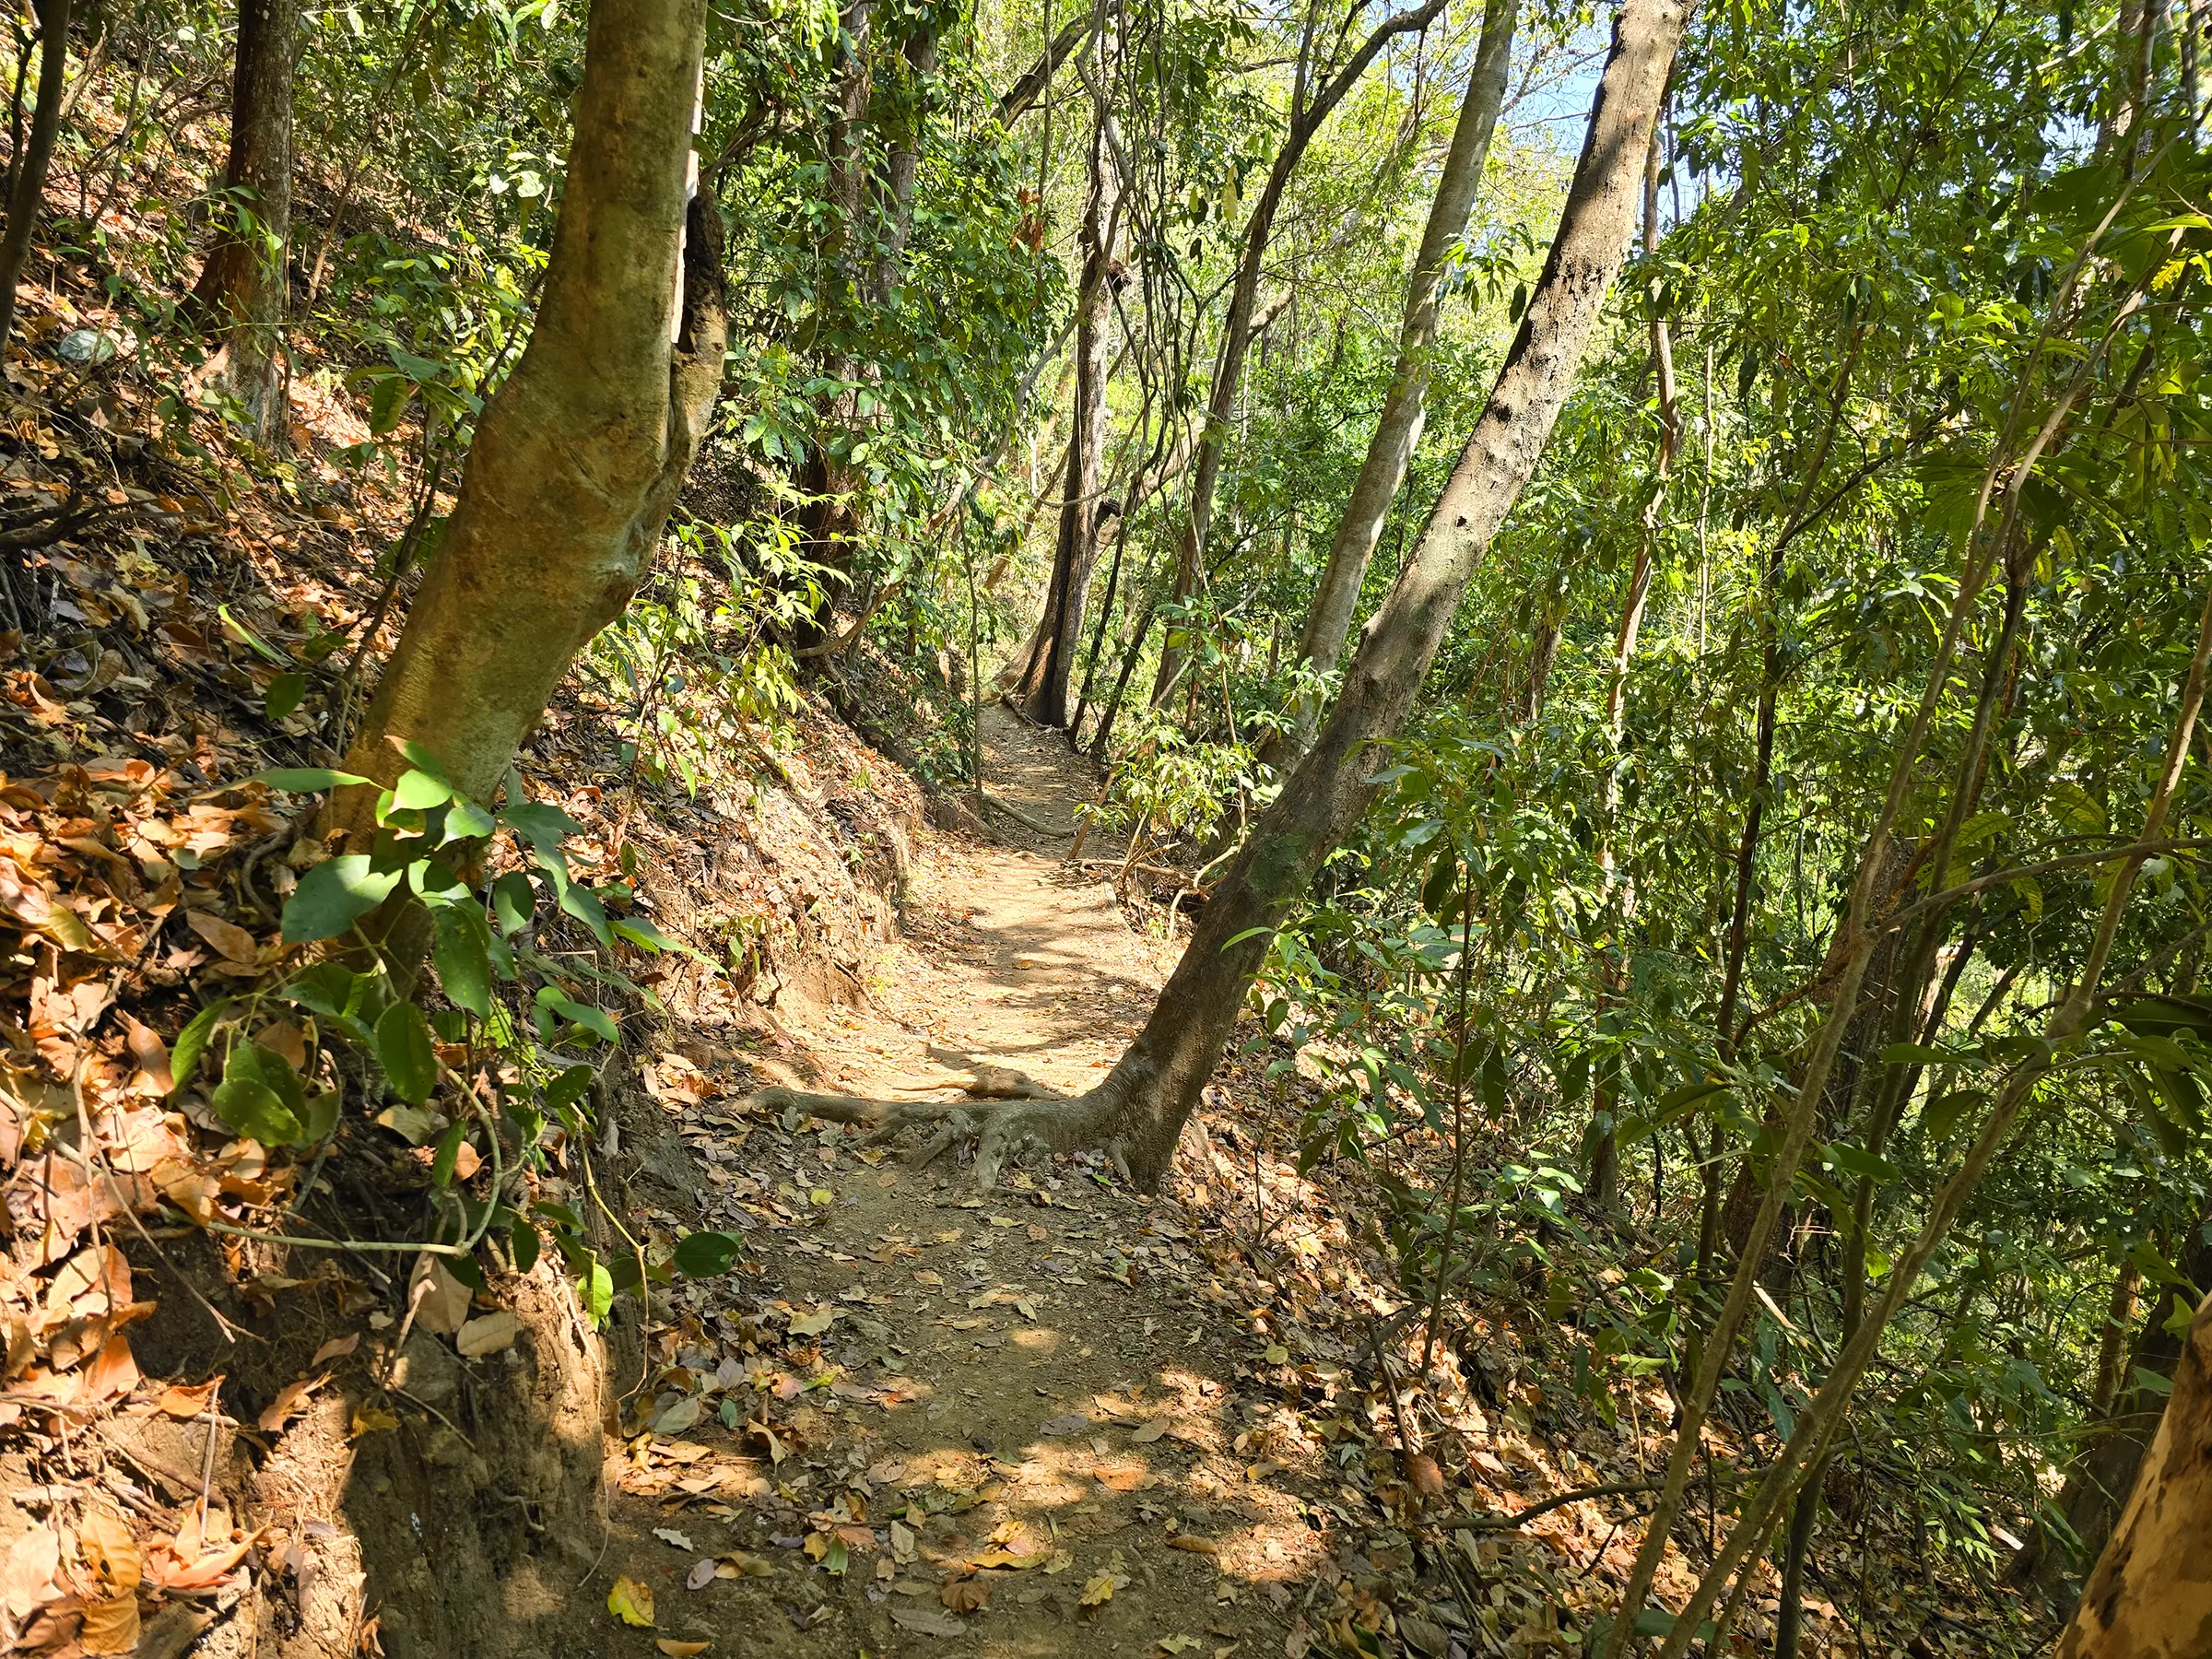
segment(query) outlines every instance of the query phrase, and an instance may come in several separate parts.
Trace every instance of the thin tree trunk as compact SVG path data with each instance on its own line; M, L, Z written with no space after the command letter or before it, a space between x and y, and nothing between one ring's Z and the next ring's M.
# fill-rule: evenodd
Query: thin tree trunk
M1074 403L1054 563L1041 620L1013 689L1032 720L1053 728L1068 727L1068 691L1103 526L1112 514L1102 498L1101 467L1106 427L1110 303L1119 182L1101 111L1093 129L1088 189L1081 234L1084 260L1078 292Z
M1603 888L1611 911L1624 925L1634 912L1633 888L1618 877L1617 843L1627 683L1649 596L1655 544L1678 432L1674 367L1667 322L1655 309L1651 324L1651 347L1658 387L1659 430L1652 499L1646 507L1608 674L1606 715L1609 756L1602 790L1603 843L1600 853ZM1616 1208L1618 1200L1619 1160L1615 1124L1618 1103L1617 1067L1594 1089L1587 1194L1600 1214ZM1644 171L1642 246L1647 259L1656 254L1663 129L1655 125ZM1609 956L1600 968L1600 1013L1622 990L1619 962Z
M488 802L576 652L623 608L642 576L715 401L725 349L719 217L711 197L688 197L688 169L701 53L705 0L594 0L564 194L540 306L526 348L485 410L446 531L346 766L386 784L403 765L391 739L422 743L464 794ZM334 814L358 839L368 827L371 789L353 789ZM419 947L397 917L387 930L403 968L419 959Z
M903 253L912 230L914 190L926 125L926 86L935 68L939 43L935 29L925 25L906 38L900 49L906 70L902 104L896 119L901 133L886 158L885 171L876 193L885 218L884 242L875 265L869 287L871 303L885 304L903 276Z
M218 234L195 284L193 300L227 353L225 380L245 410L249 429L260 443L281 447L287 431L279 380L279 336L287 309L288 235L292 196L294 75L300 0L241 0L231 108L231 128Z
M1063 27L1033 65L997 101L997 113L1002 125L1010 126L1032 107L1049 86L1061 63L1087 39L1096 23L1094 11L1088 6L1081 15Z
M1333 538L1330 555L1301 629L1292 664L1333 665L1345 648L1370 562L1425 426L1426 400L1445 262L1462 235L1481 184L1511 67L1519 0L1488 0L1477 53L1406 291L1396 361L1381 416ZM1300 699L1290 722L1264 744L1259 759L1280 770L1309 744L1320 710L1312 699Z
M41 0L37 8L41 28L40 78L29 139L15 159L5 233L0 235L0 353L12 331L16 293L26 265L59 129L66 80L67 41L72 0Z
M1188 512L1182 527L1171 604L1182 605L1193 596L1203 561L1223 455L1251 341L1259 281L1276 216L1291 178L1320 126L1395 33L1427 28L1443 10L1445 0L1428 0L1419 9L1385 20L1307 105L1294 93L1289 129L1247 224L1194 465ZM1151 699L1155 708L1163 701L1179 678L1182 651L1171 628L1159 662Z
M836 330L850 320L851 300L873 276L860 265L863 217L869 200L869 177L860 137L873 91L868 55L877 0L847 0L840 14L840 81L823 144L832 229L825 242L814 302L819 325ZM856 402L852 392L838 392L820 400L816 410L817 430L798 468L797 487L803 499L798 513L800 537L807 560L831 574L817 608L793 624L791 643L801 653L811 653L830 637L838 579L849 572L858 529L853 471L833 435L852 430ZM821 378L835 383L850 379L852 364L834 353L825 358Z

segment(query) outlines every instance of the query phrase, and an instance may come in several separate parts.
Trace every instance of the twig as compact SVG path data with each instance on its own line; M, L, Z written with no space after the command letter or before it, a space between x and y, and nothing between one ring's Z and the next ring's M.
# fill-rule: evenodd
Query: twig
M1646 1481L1604 1484L1568 1491L1509 1515L1478 1517L1465 1524L1473 1531L1512 1530L1554 1510L1577 1502L1597 1498L1648 1493L1658 1489L1656 1483Z
M367 1251L397 1253L425 1253L446 1256L463 1256L471 1253L471 1245L405 1241L334 1240L312 1236L289 1235L252 1230L218 1222L196 1223L205 1230L248 1239L303 1248L355 1252Z
M1362 1312L1361 1324L1385 1388L1402 1453L1411 1455L1418 1451L1418 1445L1409 1432L1400 1402L1394 1371L1385 1356L1372 1317Z

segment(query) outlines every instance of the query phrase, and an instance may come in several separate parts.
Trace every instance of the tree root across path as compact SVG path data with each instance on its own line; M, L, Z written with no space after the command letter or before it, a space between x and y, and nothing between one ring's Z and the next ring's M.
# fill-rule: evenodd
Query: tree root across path
M870 1127L869 1145L888 1142L911 1128L935 1131L909 1158L915 1168L925 1167L949 1148L972 1137L976 1145L975 1174L979 1191L991 1191L1002 1168L1027 1150L1065 1153L1085 1150L1104 1152L1124 1181L1135 1185L1121 1133L1121 1090L1103 1085L1081 1096L1058 1098L1040 1091L1028 1097L981 1099L988 1091L976 1088L969 1099L947 1101L904 1101L805 1092L779 1086L759 1090L740 1102L746 1108ZM985 1067L978 1071L1020 1078L1004 1068Z

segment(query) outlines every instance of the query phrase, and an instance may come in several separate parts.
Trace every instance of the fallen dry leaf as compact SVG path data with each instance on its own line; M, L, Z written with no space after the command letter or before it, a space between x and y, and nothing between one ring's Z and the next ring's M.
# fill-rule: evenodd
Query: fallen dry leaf
M610 1612L627 1625L638 1628L651 1628L653 1622L653 1597L650 1586L624 1576L618 1577L610 1590L606 1604Z
M1167 1540L1170 1547L1184 1552L1213 1557L1219 1555L1219 1547L1215 1541L1203 1537L1190 1535L1177 1534Z
M927 1606L909 1607L894 1606L889 1611L892 1621L903 1628L935 1636L954 1637L966 1634L967 1627L960 1618L948 1612Z
M270 1433L279 1432L290 1418L304 1409L308 1398L324 1379L318 1377L300 1380L287 1385L270 1405L258 1415L257 1425L263 1431Z
M440 1335L454 1335L467 1321L472 1292L445 1267L438 1257L427 1254L418 1257L410 1288L410 1297L419 1299L416 1319L420 1327Z
M686 1659L706 1653L711 1647L711 1641L703 1640L681 1640L670 1638L658 1638L655 1644L659 1652L675 1659Z
M139 1607L135 1591L85 1605L77 1639L84 1653L89 1655L118 1655L134 1653L141 1634Z
M311 1366L320 1367L328 1360L348 1355L357 1349L360 1341L360 1334L357 1332L341 1337L335 1337L324 1343L315 1352L311 1361Z
M456 1350L465 1358L478 1358L508 1349L513 1346L523 1328L521 1319L512 1312L500 1311L467 1320L455 1334Z
M252 935L240 926L203 911L192 910L186 912L187 924L223 958L238 965L251 967L258 962L258 948Z
M36 1608L57 1594L53 1580L59 1567L60 1535L51 1527L33 1527L11 1545L4 1566L0 1566L0 1594L8 1612L19 1620L27 1619Z
M1150 1419L1138 1427L1132 1434L1132 1441L1136 1443L1148 1443L1156 1441L1168 1433L1172 1425L1172 1419L1162 1417Z
M944 1606L957 1613L973 1612L987 1606L992 1597L993 1586L986 1581L971 1577L956 1580L944 1585L939 1594L939 1599Z
M110 1512L95 1510L88 1512L79 1531L79 1547L86 1561L102 1585L112 1594L135 1592L143 1578L142 1559L133 1529L127 1522Z
M225 1378L220 1374L198 1385L171 1384L155 1403L157 1409L166 1415L183 1419L196 1418L206 1413L215 1395Z
M202 1590L215 1587L239 1566L256 1543L258 1535L251 1535L243 1539L205 1555L171 1571L157 1571L156 1576L163 1590L179 1592Z

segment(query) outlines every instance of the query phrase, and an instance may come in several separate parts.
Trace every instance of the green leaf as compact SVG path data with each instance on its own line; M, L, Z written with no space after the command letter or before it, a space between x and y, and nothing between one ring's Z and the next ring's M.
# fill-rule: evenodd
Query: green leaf
M743 1253L742 1238L729 1232L707 1230L690 1233L677 1242L673 1258L677 1270L690 1277L711 1277L727 1272Z
M540 846L536 852L537 862L553 884L560 910L586 924L601 943L612 948L614 941L603 904L594 892L573 880L559 853L549 854Z
M429 750L414 739L389 735L386 740L412 767L427 773L440 782L450 784L450 774L441 761Z
M446 816L441 846L458 840L477 840L490 835L496 827L493 817L477 804L463 796L453 795Z
M444 804L453 798L453 787L446 781L420 769L412 769L403 773L393 791L393 805L398 810L423 810Z
M594 1259L586 1274L580 1276L580 1287L587 1313L594 1328L605 1320L611 1309L615 1289L613 1279L607 1268Z
M512 936L528 925L535 912L535 890L528 877L521 871L511 871L498 877L492 887L492 907L502 935Z
M594 1066L578 1063L564 1069L546 1088L544 1098L546 1110L549 1112L559 1112L581 1100L593 1082L596 1075Z
M288 1146L302 1138L302 1125L275 1091L252 1077L227 1078L212 1094L212 1104L218 1117L236 1134L266 1146Z
M302 1128L301 1142L312 1146L327 1139L336 1127L340 1117L342 1097L336 1090L323 1090L308 1099L300 1115Z
M541 853L559 860L560 842L569 836L583 834L583 828L559 807L544 803L524 801L512 803L499 809L496 818L516 830Z
M262 782L272 788L291 793L318 793L335 788L370 783L371 780L357 774L327 768L274 768L252 774L240 782Z
M229 605L218 605L218 613L220 619L230 631L266 661L281 668L289 668L290 658L271 647L231 614Z
M1835 1143L1826 1148L1826 1159L1831 1168L1882 1184L1894 1182L1901 1179L1902 1171L1886 1159L1846 1143Z
M175 1088L181 1090L192 1080L217 1024L231 1005L231 999L220 998L209 1004L193 1018L180 1032L171 1053L171 1073Z
M339 936L384 900L400 879L400 870L374 871L366 854L347 854L324 861L309 870L282 911L282 937L286 943L302 943Z
M666 935L649 920L640 917L630 917L612 922L610 925L616 935L642 948L655 953L681 949L679 943Z
M390 432L396 427L412 389L410 382L397 374L385 374L375 379L369 415L369 429L371 437L381 437Z
M430 1030L420 1009L410 1002L396 1003L376 1022L375 1032L377 1053L394 1092L410 1105L420 1107L429 1100L437 1081L437 1061Z
M1937 1142L1947 1140L1956 1130L1962 1117L1970 1111L1988 1102L1989 1097L1985 1090L1961 1089L1947 1092L1930 1100L1921 1113L1921 1124L1924 1133Z
M457 1161L458 1152L466 1130L465 1121L455 1121L441 1138L431 1163L430 1179L434 1188L442 1190L451 1184Z
M534 1267L541 1251L541 1240L536 1227L526 1218L517 1216L508 1230L516 1272L526 1274Z
M280 720L297 710L303 699L306 688L306 679L303 673L293 671L281 674L271 682L265 695L265 712L270 720Z
M1887 1045L1880 1053L1879 1063L1886 1065L1949 1064L1959 1057L1931 1046L1911 1043Z
M242 1080L256 1082L272 1090L288 1113L296 1118L305 1106L304 1085L288 1062L272 1050L255 1041L236 1044L226 1060L225 1081Z
M612 1018L604 1011L577 1002L564 995L555 987L547 986L540 989L535 997L537 1006L590 1031L608 1044L617 1044L619 1040L618 1029Z
M444 907L436 912L438 935L434 949L434 960L441 988L451 1001L480 1018L488 1018L490 1010L491 981L489 926L481 910L470 903Z

